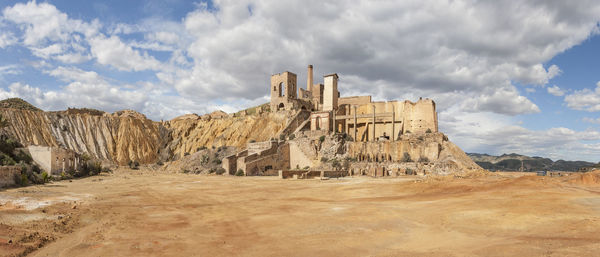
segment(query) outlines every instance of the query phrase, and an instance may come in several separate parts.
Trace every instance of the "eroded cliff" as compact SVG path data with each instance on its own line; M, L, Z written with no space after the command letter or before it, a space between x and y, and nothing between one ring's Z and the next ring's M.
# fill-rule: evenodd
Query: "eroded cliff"
M56 112L47 112L8 108L0 108L0 113L8 122L8 126L2 130L16 139L24 145L35 145L58 146L73 150L79 153L86 153L93 157L112 161L121 165L125 165L131 160L145 164L176 159L185 154L195 152L201 147L224 146L243 146L250 140L262 141L270 138L278 133L287 123L288 115L281 113L266 113L241 117L230 117L221 113L201 116L191 114L163 122L155 122L134 111L120 111L113 114L88 110L78 111L74 109Z

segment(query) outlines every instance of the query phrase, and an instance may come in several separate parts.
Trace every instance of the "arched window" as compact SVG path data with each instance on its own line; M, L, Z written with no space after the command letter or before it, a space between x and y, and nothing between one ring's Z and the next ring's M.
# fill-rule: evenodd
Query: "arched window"
M285 86L284 82L281 82L279 85L279 97L285 96Z

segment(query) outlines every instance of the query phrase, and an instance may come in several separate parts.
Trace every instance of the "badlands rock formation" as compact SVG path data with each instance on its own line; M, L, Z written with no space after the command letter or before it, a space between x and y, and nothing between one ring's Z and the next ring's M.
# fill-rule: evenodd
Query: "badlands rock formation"
M219 112L214 113L214 117L187 115L164 122L155 122L148 119L142 114L129 110L112 113L67 110L69 111L48 112L6 108L0 108L0 114L8 120L9 124L2 132L11 135L25 146L32 145L58 146L73 150L79 153L86 153L93 157L113 161L118 164L123 165L132 160L145 164L176 159L186 153L194 152L202 146L243 146L250 140L262 141L267 140L278 132L287 122L287 115L280 113L268 113L259 115L242 117L223 117L223 113Z

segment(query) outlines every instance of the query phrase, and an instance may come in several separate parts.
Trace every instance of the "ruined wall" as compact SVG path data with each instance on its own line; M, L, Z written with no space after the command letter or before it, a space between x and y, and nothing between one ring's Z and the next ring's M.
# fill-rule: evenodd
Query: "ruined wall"
M293 168L298 168L311 167L315 164L309 157L304 154L303 150L299 147L297 142L293 141L289 141L289 145L290 167Z
M296 74L287 71L282 73L276 74L271 76L271 110L277 110L281 108L286 110L290 110L294 108L295 101L291 101L294 99L297 99L297 78Z
M325 111L330 111L336 109L337 109L338 103L338 99L339 93L337 89L337 84L338 78L337 74L332 74L330 75L326 75L324 78L324 82L323 101L322 110Z
M395 115L392 120L391 116L383 117L377 117L375 124L375 140L385 134L391 139L396 138L403 134L408 132L415 133L424 133L428 131L433 132L438 132L437 115L434 101L429 99L421 99L415 103L408 101L370 102L372 103L358 105L356 109L357 115L369 115L365 118L358 118L357 135L357 139L361 141L373 141L373 105L375 108L375 113L378 114L386 113ZM342 127L348 134L353 135L353 119L350 119L347 127L340 121ZM348 115L354 116L354 108L344 104L343 108Z
M16 185L15 182L15 176L19 176L20 178L21 171L21 167L19 166L0 166L0 188L12 186Z
M347 105L362 105L371 103L371 96L352 96L348 97L342 97L338 99L338 106Z
M51 147L43 146L30 146L29 145L28 150L33 160L39 165L41 169L51 174L52 168L52 162Z

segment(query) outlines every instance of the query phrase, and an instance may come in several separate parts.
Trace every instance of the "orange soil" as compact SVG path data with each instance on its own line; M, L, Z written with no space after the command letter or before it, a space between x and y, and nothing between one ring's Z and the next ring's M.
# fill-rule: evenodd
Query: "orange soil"
M461 179L445 178L420 180L414 177L390 179L350 178L327 180L281 180L270 177L234 177L147 173L118 170L115 174L0 191L0 255L65 256L587 256L598 255L600 249L600 187L580 184L572 179L529 176L511 177L500 174Z

